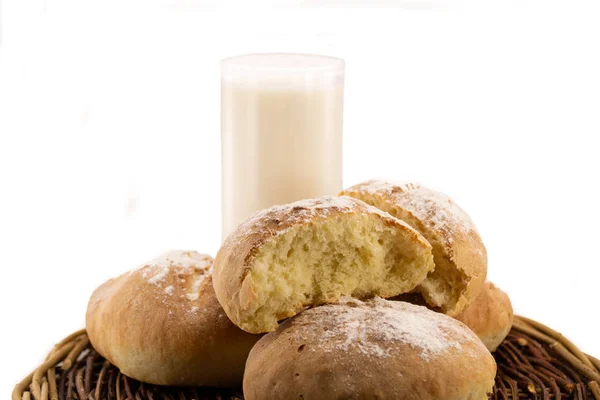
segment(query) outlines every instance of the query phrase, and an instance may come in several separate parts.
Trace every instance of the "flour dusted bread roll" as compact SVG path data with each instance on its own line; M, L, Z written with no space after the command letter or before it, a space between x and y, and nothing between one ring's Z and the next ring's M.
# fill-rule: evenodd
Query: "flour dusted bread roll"
M455 318L463 323L476 333L490 351L495 351L508 334L512 326L514 317L512 305L510 300L507 294L488 281L485 284L478 297L458 315Z
M251 348L260 337L244 332L231 323L217 301L212 284L211 272L212 258L195 252L175 251L166 254L137 269L106 282L93 293L89 302L86 319L87 333L94 348L127 376L144 382L163 385L237 387L241 385L246 358Z
M446 195L413 183L402 184L376 180L372 180L350 187L340 194L358 198L404 221L420 232L433 247L435 268L417 288L430 306L438 308L447 315L456 315L477 297L486 278L487 270L487 252L479 234L469 216Z
M454 318L462 322L474 332L482 341L487 348L493 352L499 346L509 333L513 323L514 316L511 302L507 294L487 280L476 299ZM405 293L390 300L408 302L415 305L428 306L421 295L416 293Z
M300 399L306 400L389 399L416 400L484 400L493 387L496 370L494 359L475 334L458 321L447 316L412 304L376 298L365 302L349 299L340 304L325 305L307 310L281 324L277 330L264 336L251 351L247 362L243 389L246 400L277 400Z
M405 223L359 200L348 197L319 197L264 210L245 220L226 240L215 258L214 285L218 299L230 319L244 330L254 333L273 331L278 327L278 321L296 314L308 306L337 301L341 296L367 297L372 296L391 297L414 289L433 267L432 248L420 234Z

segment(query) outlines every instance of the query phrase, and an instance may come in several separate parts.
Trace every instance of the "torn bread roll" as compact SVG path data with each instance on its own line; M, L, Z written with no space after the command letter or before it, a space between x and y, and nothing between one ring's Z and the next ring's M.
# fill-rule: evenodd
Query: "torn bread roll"
M404 221L421 233L433 247L435 268L417 288L430 306L438 308L444 313L453 316L459 313L477 297L486 278L487 270L487 252L479 234L469 216L448 196L414 183L402 184L379 180L371 180L353 186L343 191L342 195L354 197L380 209Z
M458 315L454 317L469 327L482 341L490 351L495 351L509 333L512 326L514 317L512 305L508 295L489 281L485 283L478 297Z
M493 357L473 332L457 320L420 306L377 298L363 302L348 298L339 304L324 305L307 310L281 324L277 330L264 336L251 351L247 362L243 388L245 400L332 399L392 399L415 400L486 400L493 387L496 373L496 364Z
M336 301L345 295L361 298L374 296L391 297L413 290L434 267L430 244L417 231L401 221L359 200L348 197L320 197L262 210L243 222L226 240L216 256L214 267L214 285L217 297L230 319L241 328L252 333L270 332L276 329L280 320L293 316L307 307Z
M123 374L146 383L162 385L228 387L237 387L241 385L247 355L260 336L246 333L230 322L218 302L213 289L211 274L212 257L195 252L183 251L172 251L130 272L108 281L95 290L89 301L86 318L86 328L91 343L101 355L121 370Z

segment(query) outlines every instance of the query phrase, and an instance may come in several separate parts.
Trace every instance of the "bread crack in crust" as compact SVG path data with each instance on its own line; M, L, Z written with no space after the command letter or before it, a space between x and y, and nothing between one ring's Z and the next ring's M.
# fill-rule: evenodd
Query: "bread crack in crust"
M246 220L226 239L215 260L214 269L214 286L220 303L231 320L246 332L257 333L275 331L279 320L295 315L307 307L337 301L343 296L366 298L375 296L390 297L413 290L434 267L431 245L417 231L398 219L359 200L348 197L319 197L263 210Z

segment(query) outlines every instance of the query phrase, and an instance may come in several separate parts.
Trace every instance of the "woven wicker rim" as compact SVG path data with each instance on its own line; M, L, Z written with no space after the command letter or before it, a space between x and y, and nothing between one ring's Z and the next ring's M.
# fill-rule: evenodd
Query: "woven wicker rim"
M567 398L600 400L600 360L584 353L563 335L544 325L528 318L517 316L510 335L494 354L498 363L498 373L491 398L504 400L528 398L545 400ZM42 364L16 385L12 394L12 400L54 400L71 399L102 400L106 398L139 400L150 399L180 400L193 399L215 399L228 400L243 399L241 392L237 390L202 388L173 388L144 384L122 375L117 369L101 357L91 346L85 330L80 330L70 335L54 346ZM108 394L101 398L102 393Z

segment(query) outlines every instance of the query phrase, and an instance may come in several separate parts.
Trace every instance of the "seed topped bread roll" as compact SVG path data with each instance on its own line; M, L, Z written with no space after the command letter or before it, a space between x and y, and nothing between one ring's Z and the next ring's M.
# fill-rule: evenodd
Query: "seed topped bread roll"
M226 240L216 256L214 270L214 287L220 303L231 320L244 330L254 333L273 331L278 327L278 321L296 314L308 306L338 301L342 296L367 297L373 296L390 297L413 290L434 266L431 247L419 233L405 223L359 200L348 197L319 197L263 210L243 222Z
M92 344L97 351L129 377L152 384L186 386L236 387L241 385L246 358L251 348L260 337L244 332L231 323L223 311L215 296L211 276L212 257L195 252L176 251L167 253L137 269L106 282L94 291L89 302L86 318L87 333Z
M514 317L512 305L510 300L507 294L488 281L484 286L478 297L458 315L455 318L463 323L476 333L490 351L495 351L508 334L512 326Z
M459 313L476 298L480 291L487 275L487 252L479 234L469 216L446 195L413 183L402 184L378 180L372 180L355 185L345 190L340 194L357 198L390 214L404 221L420 232L429 242L433 248L435 268L417 288L430 306L439 308L443 312L451 316Z
M494 359L475 334L458 321L420 306L375 298L365 302L349 299L340 304L325 305L307 310L281 324L277 330L264 336L251 351L247 362L243 389L246 400L326 399L331 400L364 399L441 400L486 400L494 384L496 365Z

